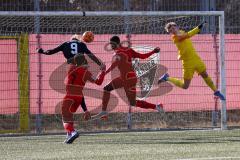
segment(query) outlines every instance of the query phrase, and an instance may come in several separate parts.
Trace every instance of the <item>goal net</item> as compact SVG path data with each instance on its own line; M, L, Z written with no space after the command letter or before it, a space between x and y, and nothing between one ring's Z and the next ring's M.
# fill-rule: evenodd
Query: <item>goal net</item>
M133 59L132 63L138 76L137 97L153 104L163 104L165 113L159 113L154 109L132 108L131 129L143 130L187 128L195 128L226 127L226 104L214 98L213 93L196 73L188 90L180 89L168 83L157 84L158 78L166 72L175 77L182 78L182 68L181 61L177 60L177 49L164 29L165 24L169 22L176 22L182 30L189 31L205 20L208 24L201 33L191 38L198 53L206 64L208 73L221 91L225 94L224 47L224 17L223 12L84 12L0 12L0 51L2 56L0 72L1 76L0 83L1 88L0 101L0 112L1 130L18 130L52 132L62 131L61 116L61 102L65 92L65 80L67 68L63 55L59 53L50 56L37 54L35 48L51 49L68 40L74 34L81 34L85 31L92 31L96 36L92 43L87 44L88 48L109 67L112 61L113 52L109 47L108 43L111 36L119 35L123 45L128 46L141 53L146 53L156 47L160 47L161 51L145 60ZM123 130L127 129L127 115L129 111L129 103L123 89L118 89L111 92L111 96L108 106L109 115L108 120L83 121L81 105L75 115L75 121L78 129L82 131L96 131ZM87 83L83 93L89 111L94 115L101 110L103 87L119 75L119 71L115 69L106 76L102 86ZM99 67L87 57L89 64L89 71L96 76L99 72Z

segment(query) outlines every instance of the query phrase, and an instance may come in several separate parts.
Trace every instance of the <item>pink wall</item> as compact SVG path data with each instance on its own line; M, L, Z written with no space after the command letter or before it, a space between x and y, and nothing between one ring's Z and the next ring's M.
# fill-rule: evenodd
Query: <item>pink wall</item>
M179 89L175 87L169 93L159 96L160 92L164 92L164 86L154 86L155 91L151 93L146 100L152 103L163 103L165 107L166 111L206 110L210 110L214 108L215 104L212 91L208 88L200 77L196 74L189 89L185 90ZM226 62L227 98L227 103L228 109L233 109L240 108L240 63L240 54L239 56L240 48L239 44L240 40L240 35L226 35L225 39L226 47L225 56ZM169 35L132 35L133 45L141 46L145 45L150 46L158 46L161 48L160 61L161 64L168 68L168 73L173 76L178 77L182 77L181 62L177 60L177 50L170 40ZM50 56L42 55L42 72L43 76L42 85L42 101L43 99L42 110L43 113L55 113L55 106L62 100L63 94L53 90L49 85L49 80L50 76L55 69L62 64L65 60L62 54L60 53ZM38 55L35 51L37 42L35 35L31 35L29 44L30 58L30 109L31 113L37 113L38 87ZM213 46L213 39L211 35L196 35L193 39L196 48L199 53L207 65L209 75L216 81L216 63L215 52ZM112 79L110 73L106 78L102 86L98 86L88 83L85 88L89 88L84 91L86 97L86 102L89 109L92 110L101 104L102 90L103 86L107 84ZM106 52L103 47L107 42L111 35L96 35L94 42L88 45L89 49L104 61L108 67L111 63L112 52ZM50 49L69 39L70 35L58 35L42 35L41 41L43 49ZM115 105L118 106L112 111L117 112L127 111L127 105L118 95L114 90L109 107L110 108ZM0 113L10 113L10 109L4 109L4 95L1 93L1 106ZM17 98L11 100L11 107L18 106ZM5 51L5 47L1 44L3 52L11 52L14 47L9 48ZM96 74L98 71L98 67L93 67L89 70ZM0 68L2 76L7 76L3 67ZM17 75L15 72L15 75L10 77L16 80ZM137 111L147 111L142 109L134 109ZM0 85L4 85L1 78ZM161 73L157 73L157 77L159 77ZM94 92L89 89L97 89ZM61 84L59 87L64 88ZM126 39L122 36L122 40ZM17 109L14 110L16 113Z
M17 53L17 48L16 41L14 40L0 40L0 56L1 54L0 63L0 114L10 114L18 112L18 108L19 104L18 99L18 74Z

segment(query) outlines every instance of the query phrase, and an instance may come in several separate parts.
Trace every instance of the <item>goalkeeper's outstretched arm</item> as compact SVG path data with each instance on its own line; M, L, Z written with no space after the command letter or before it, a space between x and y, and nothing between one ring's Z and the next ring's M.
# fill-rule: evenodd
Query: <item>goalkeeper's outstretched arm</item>
M175 22L171 22L167 24L166 24L165 28L167 32L173 34L173 40L176 41L182 41L188 38L190 38L200 32L203 27L206 23L206 21L203 22L199 25L193 29L186 33L180 33L179 29L176 23Z
M204 25L205 26L207 24L205 20L204 22L203 22L195 28L190 31L187 33L189 37L189 38L195 35L200 32Z
M149 57L155 53L157 53L161 50L159 49L161 48L157 47L155 49L150 52L143 54L137 52L133 50L132 51L133 58L136 58L145 59Z
M174 40L175 39L178 41L182 41L186 39L190 38L200 32L200 29L197 27L193 29L186 33L182 34L178 34L174 36Z

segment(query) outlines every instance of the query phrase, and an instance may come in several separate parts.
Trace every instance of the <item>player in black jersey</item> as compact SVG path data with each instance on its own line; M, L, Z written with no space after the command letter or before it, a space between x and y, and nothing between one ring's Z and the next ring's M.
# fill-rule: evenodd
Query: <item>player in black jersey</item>
M61 51L63 52L65 58L69 61L73 60L72 59L75 55L80 53L83 54L85 53L86 54L96 63L100 66L102 67L105 65L87 48L86 44L80 41L79 40L77 35L74 35L71 39L70 41L67 41L63 43L57 47L56 48L44 51L42 48L38 49L38 53L41 53L47 55L51 55Z
M79 41L78 36L74 35L71 40L63 43L54 49L50 49L45 51L40 47L37 51L38 53L47 55L51 55L56 53L62 51L67 61L70 65L70 68L68 72L68 78L66 88L66 95L62 103L62 113L63 125L67 133L67 138L64 143L71 143L79 136L78 132L74 130L73 123L73 114L77 109L80 103L84 111L84 117L88 120L91 116L87 109L82 92L82 90L87 80L95 83L101 85L105 74L105 70L106 66L89 50L84 42ZM99 65L102 72L96 80L87 69L87 62L84 56L84 54L88 55L93 61Z

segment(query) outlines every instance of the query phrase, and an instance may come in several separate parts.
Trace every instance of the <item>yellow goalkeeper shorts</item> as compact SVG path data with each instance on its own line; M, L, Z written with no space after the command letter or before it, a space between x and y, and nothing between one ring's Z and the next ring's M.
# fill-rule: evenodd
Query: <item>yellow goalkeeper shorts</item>
M189 80L193 78L194 73L197 72L199 74L205 71L206 71L206 67L203 61L199 58L195 58L187 61L182 61L183 65L183 78L185 79L189 79Z

